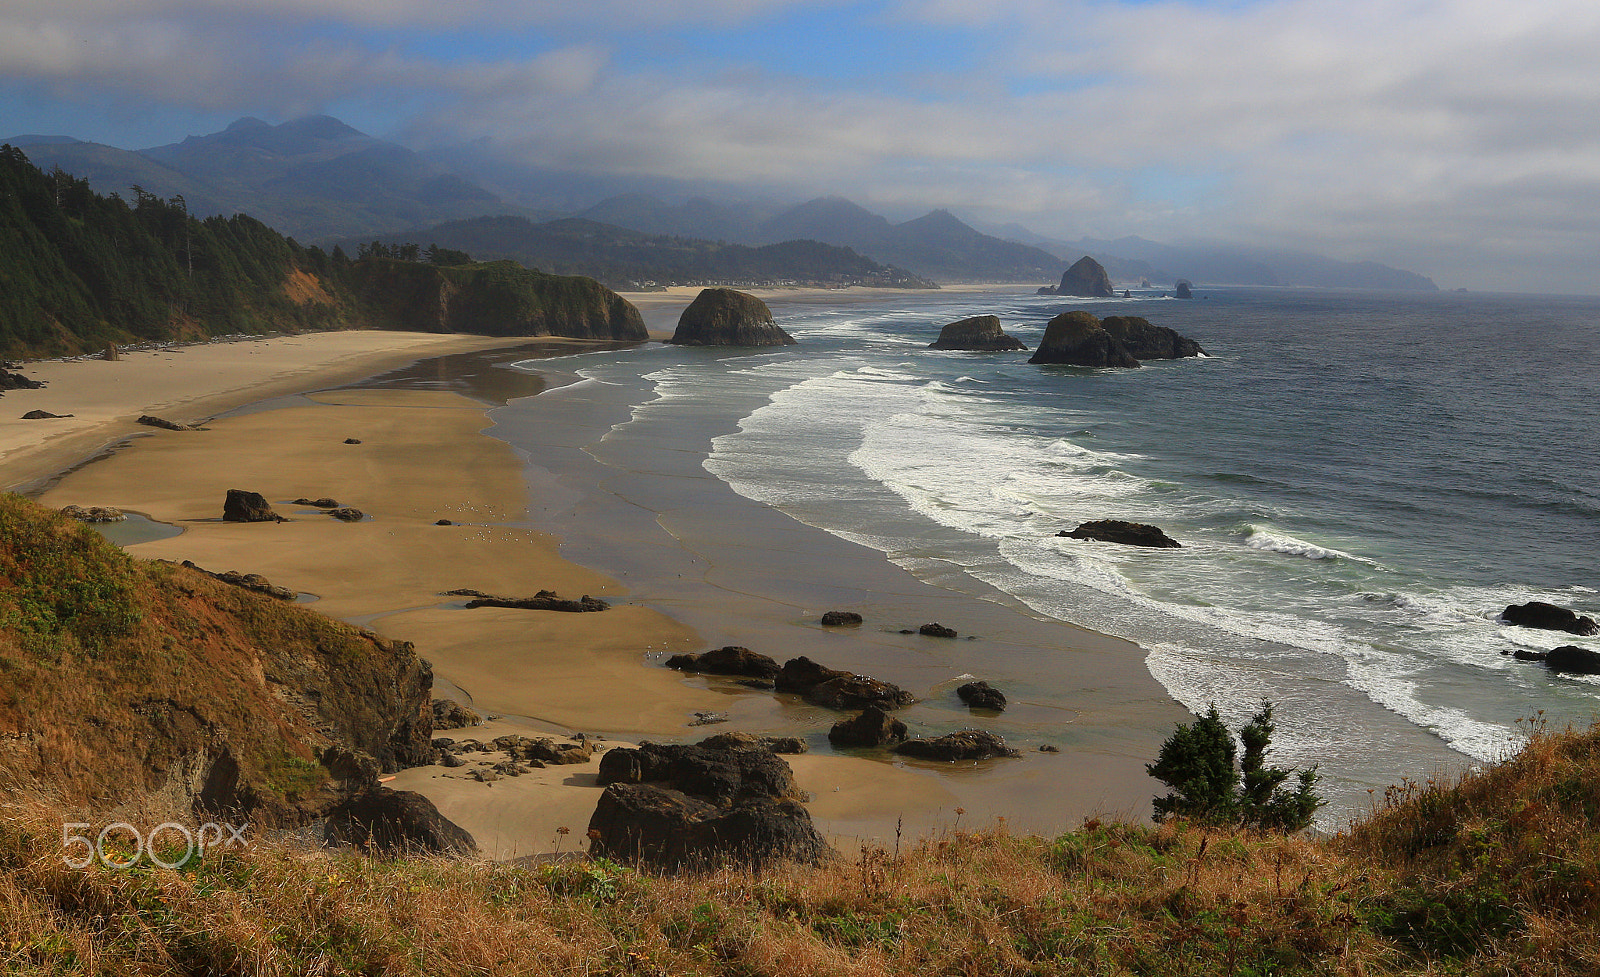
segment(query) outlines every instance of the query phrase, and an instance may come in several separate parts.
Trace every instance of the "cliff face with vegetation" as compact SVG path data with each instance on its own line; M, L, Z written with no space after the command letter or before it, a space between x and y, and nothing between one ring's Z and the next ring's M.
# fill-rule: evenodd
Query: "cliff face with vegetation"
M371 254L353 262L343 251L304 247L248 216L192 218L182 197L164 200L136 188L134 202L97 195L85 181L60 171L40 172L18 149L0 146L0 356L23 357L81 353L138 341L192 340L227 334L345 328L395 328L507 335L554 335L593 339L643 339L643 323L625 300L592 281L538 273L506 262L473 265L465 254L421 253L412 245L406 260Z
M259 824L297 824L320 813L338 799L338 789L431 757L431 670L408 643L392 642L289 603L233 586L185 566L132 559L93 530L14 495L0 496L0 753L0 794L33 789L75 808L103 811L128 805L177 815L237 810Z

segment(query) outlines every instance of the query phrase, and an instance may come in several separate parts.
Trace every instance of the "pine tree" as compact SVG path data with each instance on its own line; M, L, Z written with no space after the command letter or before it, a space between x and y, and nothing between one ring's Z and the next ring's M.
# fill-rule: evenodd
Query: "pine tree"
M1316 811L1326 803L1314 792L1318 777L1315 767L1299 772L1266 764L1271 737L1276 730L1271 702L1263 702L1262 707L1239 732L1245 751L1236 768L1237 751L1232 734L1225 727L1213 703L1193 724L1181 724L1162 746L1155 763L1147 765L1147 772L1171 788L1173 792L1153 800L1154 818L1159 822L1172 815L1206 823L1235 825L1262 830L1293 832L1308 828ZM1293 775L1297 785L1290 790L1283 785Z

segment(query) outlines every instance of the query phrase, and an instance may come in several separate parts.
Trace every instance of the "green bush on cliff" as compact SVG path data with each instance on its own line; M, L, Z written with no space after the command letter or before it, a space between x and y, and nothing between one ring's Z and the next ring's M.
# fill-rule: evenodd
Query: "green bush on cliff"
M1240 761L1232 734L1222 722L1214 704L1192 724L1180 724L1159 752L1157 761L1146 766L1148 773L1174 790L1152 802L1156 821L1175 816L1206 823L1235 824L1254 829L1293 832L1309 827L1316 810L1325 804L1314 790L1318 777L1315 767L1299 772L1265 764L1271 737L1275 730L1272 704L1264 702L1261 708L1239 732L1245 751ZM1288 789L1284 785L1293 774L1297 786Z

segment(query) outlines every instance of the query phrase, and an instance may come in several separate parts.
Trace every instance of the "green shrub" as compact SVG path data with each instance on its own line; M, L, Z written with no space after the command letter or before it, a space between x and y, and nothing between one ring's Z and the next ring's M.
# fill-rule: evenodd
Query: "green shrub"
M1201 822L1287 832L1299 831L1309 826L1315 811L1325 803L1314 790L1318 777L1315 766L1300 772L1265 764L1274 726L1272 704L1264 701L1262 708L1239 732L1245 749L1241 760L1233 738L1213 705L1192 724L1180 724L1160 749L1156 762L1147 765L1147 772L1173 790L1153 802L1155 821L1177 816ZM1296 786L1285 786L1292 775Z

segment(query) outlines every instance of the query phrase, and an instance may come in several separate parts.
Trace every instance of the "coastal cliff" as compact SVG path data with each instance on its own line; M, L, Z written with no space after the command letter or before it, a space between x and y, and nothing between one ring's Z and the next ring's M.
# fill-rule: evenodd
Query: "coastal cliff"
M9 584L0 594L0 787L6 793L28 789L93 811L130 808L175 817L235 811L262 825L296 825L321 815L349 791L371 786L377 775L431 758L431 669L409 643L388 640L183 565L133 559L89 527L13 495L0 496L0 576Z

